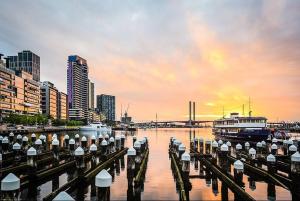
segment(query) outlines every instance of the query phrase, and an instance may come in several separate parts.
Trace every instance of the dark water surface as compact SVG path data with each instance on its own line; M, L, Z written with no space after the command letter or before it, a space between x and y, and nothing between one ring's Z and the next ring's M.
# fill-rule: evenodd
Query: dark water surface
M149 157L143 189L141 195L141 200L178 200L179 196L176 189L176 183L171 168L171 161L169 158L168 148L171 136L179 139L186 147L189 152L190 138L194 136L206 139L214 139L210 129L202 128L193 130L187 129L180 129L157 129L139 130L133 133L126 133L126 147L132 147L132 136L136 135L138 140L147 135L149 142ZM196 178L190 179L192 186L189 196L190 200L218 200L225 199L234 200L234 194L219 180L213 175L204 172L200 172L201 166L199 162L192 161L190 175L211 175L205 178ZM244 174L245 191L258 200L291 200L291 195L289 191L278 186L273 186L262 181L249 182L254 179ZM126 165L127 157L126 155L115 162L108 170L113 177L113 183L110 190L110 196L111 200L124 200L128 199L128 186L126 170ZM55 189L67 183L70 178L71 173L63 173L38 187L39 188L38 199L45 197ZM93 182L86 187L80 186L70 194L76 199L95 200L95 189ZM96 133L86 133L80 132L80 134L89 137ZM62 137L64 133L58 133L58 139L62 142ZM75 132L68 132L71 138L74 136ZM51 139L51 134L49 134L48 139ZM194 167L197 162L197 168Z

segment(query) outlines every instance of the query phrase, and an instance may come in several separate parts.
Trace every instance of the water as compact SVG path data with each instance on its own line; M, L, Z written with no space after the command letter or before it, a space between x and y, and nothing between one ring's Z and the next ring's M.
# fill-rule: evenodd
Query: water
M168 149L170 137L174 137L183 142L189 151L190 138L197 137L201 137L205 139L214 139L210 129L202 128L193 130L187 129L177 129L156 129L140 130L135 133L127 133L125 145L128 147L132 146L132 135L136 135L138 139L147 136L149 140L149 145L150 153L145 178L141 195L141 200L178 200L179 196L176 189L176 183L171 168L171 161L169 157ZM188 192L190 200L219 200L228 198L230 200L234 200L234 193L212 174L207 171L203 171L204 178L194 178L190 179L192 189ZM254 180L244 174L243 182L245 183L245 191L255 199L260 200L266 200L275 194L275 199L280 200L291 200L291 195L289 191L278 186L272 186L262 181L256 181L250 185L249 181ZM115 162L112 166L108 168L109 173L113 176L113 183L110 190L110 196L111 200L124 200L129 199L126 166L127 157L126 155ZM72 172L65 172L39 186L38 195L38 200L43 198L57 188L68 182L68 178L72 176ZM92 182L86 186L80 186L69 193L76 199L95 200L95 187ZM190 175L195 177L200 175L201 163L194 161L191 164L191 170ZM62 134L67 134L62 131L58 137L62 143ZM81 135L90 136L95 133L80 133ZM74 132L68 132L69 136L74 138ZM49 134L48 139L51 139L52 134ZM268 185L270 189L274 189L268 192ZM198 169L194 166L198 163ZM21 197L26 198L25 194ZM26 190L21 193L26 193Z

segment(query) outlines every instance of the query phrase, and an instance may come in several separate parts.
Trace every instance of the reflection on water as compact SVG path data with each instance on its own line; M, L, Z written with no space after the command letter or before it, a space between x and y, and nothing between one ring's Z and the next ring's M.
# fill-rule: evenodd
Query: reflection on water
M136 188L128 182L127 173L127 155L116 160L107 168L108 172L112 175L113 183L110 189L110 200L130 200L134 199L149 200L178 200L179 196L177 190L176 182L171 169L171 162L169 158L168 148L171 136L179 139L189 150L190 139L197 137L201 137L205 139L214 139L210 129L201 128L196 130L184 129L160 129L140 130L135 133L131 132L126 134L126 139L125 143L126 147L131 147L133 143L132 135L136 135L138 140L147 135L149 144L149 156L145 178L142 184ZM236 198L233 192L221 181L217 177L213 172L208 169L198 160L192 157L191 166L190 177L189 181L191 185L188 195L190 200L232 200ZM255 199L264 200L270 199L285 200L291 199L290 192L283 188L272 184L268 184L253 175L248 175L246 171L243 176L243 180L245 191ZM50 193L76 177L76 167L67 169L67 172L63 172L50 179L37 187L33 186L22 191L20 196L25 199L31 196L38 200L42 199ZM73 189L67 191L77 200L97 200L97 192L93 179L93 182L79 186ZM90 137L96 134L97 138L101 133L89 132L82 132L79 134L87 136L89 145L91 140ZM58 134L58 139L62 145L64 132ZM75 132L68 132L69 138L74 138ZM229 170L233 176L233 168L231 163ZM47 139L51 140L53 134L48 134ZM88 162L86 168L90 168L93 164ZM117 133L112 133L113 136Z

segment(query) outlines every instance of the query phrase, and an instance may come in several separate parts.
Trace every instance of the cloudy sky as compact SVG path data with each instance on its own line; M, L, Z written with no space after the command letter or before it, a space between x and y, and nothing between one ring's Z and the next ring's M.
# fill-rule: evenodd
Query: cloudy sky
M66 91L66 77L67 55L77 54L88 60L90 79L95 82L96 94L106 93L116 95L118 116L123 103L123 108L130 104L129 113L138 121L154 119L157 111L159 119L185 119L188 111L188 100L197 102L197 119L215 118L222 114L222 107L225 106L225 113L232 111L242 111L242 105L246 103L244 112L248 112L248 97L251 97L253 114L266 116L271 120L299 120L300 112L300 1L260 1L253 0L233 1L206 0L200 1L179 1L111 0L103 1L51 0L27 1L1 1L0 12L0 51L6 55L15 55L19 51L28 49L41 56L41 79L54 82L60 90Z

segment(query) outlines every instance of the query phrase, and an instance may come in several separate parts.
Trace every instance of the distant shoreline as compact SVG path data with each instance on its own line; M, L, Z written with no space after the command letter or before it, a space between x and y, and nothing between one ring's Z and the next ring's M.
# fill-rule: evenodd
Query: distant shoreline
M0 135L9 135L9 133L20 134L36 133L51 132L71 131L79 131L79 127L58 127L53 126L53 127L36 128L20 129L0 129Z

